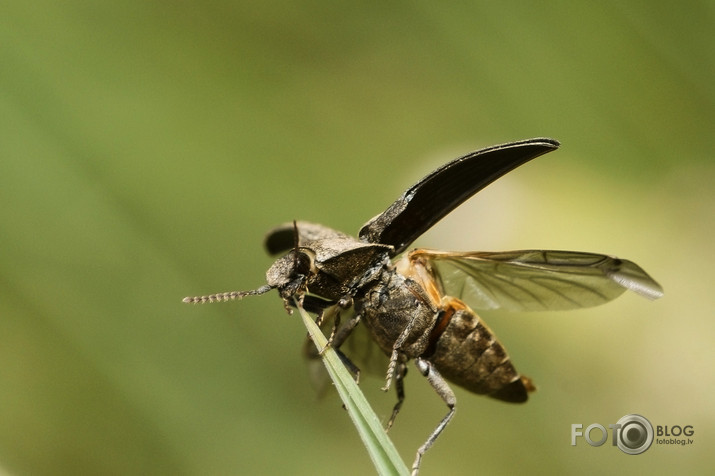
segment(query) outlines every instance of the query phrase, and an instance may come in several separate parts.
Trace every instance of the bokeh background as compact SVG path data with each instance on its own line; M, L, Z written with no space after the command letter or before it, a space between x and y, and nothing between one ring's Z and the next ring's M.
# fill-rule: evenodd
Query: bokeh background
M422 237L418 245L453 250L568 249L608 253L635 260L664 285L666 297L653 303L631 294L599 308L563 313L482 313L523 373L532 377L540 389L526 406L512 406L457 390L458 412L453 422L424 460L423 474L575 473L705 473L712 469L712 435L715 430L713 286L715 67L713 2L536 2L279 2L192 1L2 2L0 27L0 470L14 475L105 474L369 474L375 471L336 395L317 400L300 353L305 331L297 316L287 316L275 295L204 306L182 305L182 296L259 287L272 260L262 251L262 235L272 226L298 217L354 233L426 172L454 157L481 147L535 136L557 137L563 146L497 181ZM611 446L570 445L571 424L614 423L629 412L643 414L655 425L693 425L693 446L655 445L641 456L628 456ZM408 463L446 409L414 369L407 379L407 401L390 435ZM364 377L361 384L380 416L388 417L395 395L380 393L381 379Z

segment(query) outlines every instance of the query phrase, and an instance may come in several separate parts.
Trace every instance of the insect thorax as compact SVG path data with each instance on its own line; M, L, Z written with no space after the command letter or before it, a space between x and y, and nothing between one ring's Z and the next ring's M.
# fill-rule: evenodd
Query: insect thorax
M355 300L355 310L361 316L361 320L370 331L378 344L386 354L390 355L395 344L404 333L405 339L400 348L402 354L409 359L422 355L428 346L430 333L437 311L424 291L417 283L399 273L391 266L382 269L377 278L361 290Z

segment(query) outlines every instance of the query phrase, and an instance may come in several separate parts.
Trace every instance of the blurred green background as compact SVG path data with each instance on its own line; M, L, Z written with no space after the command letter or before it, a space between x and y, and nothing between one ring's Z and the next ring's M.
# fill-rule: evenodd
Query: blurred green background
M316 400L300 352L305 332L298 316L287 316L275 294L212 306L183 306L182 296L258 287L272 261L262 252L262 235L272 226L296 218L320 222L352 233L433 167L473 149L528 137L547 136L562 140L561 150L540 158L496 182L427 233L417 245L453 250L570 249L614 254L637 261L665 287L666 297L653 303L631 294L600 308L575 312L530 314L482 313L523 373L532 377L540 389L526 406L512 406L457 390L458 414L423 462L423 474L578 473L704 473L712 469L710 434L715 431L713 286L715 71L713 2L504 2L217 2L2 2L0 24L0 473L24 474L371 474L373 468L336 396ZM571 423L609 425L628 413L641 413L655 425L694 425L694 446L655 445L641 456L629 456L610 446L570 445ZM446 408L413 368L407 380L407 401L390 435L408 463ZM361 380L379 415L388 417L395 395L382 395L380 377Z

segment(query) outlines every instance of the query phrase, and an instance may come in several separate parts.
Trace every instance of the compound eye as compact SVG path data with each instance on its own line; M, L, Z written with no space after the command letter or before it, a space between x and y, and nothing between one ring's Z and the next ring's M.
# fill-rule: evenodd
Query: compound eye
M303 275L305 276L311 273L310 272L312 267L312 260L310 255L301 251L293 252L294 259L293 270L293 275Z

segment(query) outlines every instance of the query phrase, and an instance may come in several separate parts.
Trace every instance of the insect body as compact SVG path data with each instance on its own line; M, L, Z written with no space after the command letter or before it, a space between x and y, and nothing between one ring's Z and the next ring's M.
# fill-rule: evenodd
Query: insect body
M414 360L418 369L446 404L449 410L417 452L412 471L417 474L423 453L428 450L454 415L456 400L447 380L474 392L508 402L524 402L534 387L529 379L517 373L501 343L462 298L474 307L484 309L502 308L523 311L588 307L610 301L628 289L653 300L663 295L660 286L634 263L605 255L578 252L534 250L503 252L450 252L415 249L396 259L419 236L465 200L508 171L559 146L556 140L538 138L482 149L447 163L422 179L384 211L364 225L356 238L318 224L300 221L282 225L268 233L265 244L270 254L282 254L266 273L267 284L255 290L186 298L189 303L221 301L277 290L288 308L297 300L318 315L319 322L328 316L334 321L329 344L339 351L360 322L369 332L373 340L388 357L385 391L394 381L398 399L387 427L391 426L404 400L403 382L409 360ZM340 313L351 311L353 316L340 326ZM357 367L341 352L347 366L357 373Z

